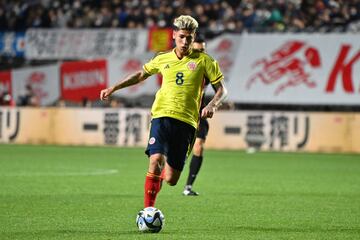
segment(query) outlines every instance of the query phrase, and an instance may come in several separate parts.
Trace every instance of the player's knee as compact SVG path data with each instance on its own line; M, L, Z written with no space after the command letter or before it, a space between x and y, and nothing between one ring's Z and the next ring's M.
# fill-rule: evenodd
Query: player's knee
M172 175L168 176L170 175L165 176L165 179L164 179L167 184L171 186L175 186L177 183L179 179L179 177Z
M166 164L165 178L164 179L167 184L171 186L175 186L177 183L179 179L181 174L181 170L178 170L171 167L170 165Z
M149 166L155 168L159 166L160 165L160 161L159 160L151 159L150 158L149 165Z
M198 143L194 145L193 150L194 154L198 156L201 156L203 152L203 145L200 143Z
M177 184L178 180L176 179L165 179L165 181L166 181L168 185L173 186L175 186Z
M152 155L149 160L149 172L156 173L156 174L160 174L163 164L163 157L160 155Z

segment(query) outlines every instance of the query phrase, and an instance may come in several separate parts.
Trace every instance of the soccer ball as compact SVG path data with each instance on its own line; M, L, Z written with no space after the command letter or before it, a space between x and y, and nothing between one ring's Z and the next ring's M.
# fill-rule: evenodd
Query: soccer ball
M154 207L149 207L145 208L139 212L136 218L136 222L138 229L142 232L158 233L162 228L164 224L165 220L163 213L158 209Z

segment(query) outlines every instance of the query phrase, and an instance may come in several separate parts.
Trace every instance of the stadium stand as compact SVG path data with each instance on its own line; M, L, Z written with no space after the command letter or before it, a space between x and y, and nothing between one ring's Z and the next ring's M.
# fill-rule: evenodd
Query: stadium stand
M151 0L139 1L127 0L123 1L119 0L107 1L73 0L52 1L46 0L37 0L30 1L18 0L16 1L0 1L0 31L22 31L28 28L146 28L154 26L169 27L174 17L181 14L189 14L199 19L201 30L206 32L210 35L232 32L240 33L244 31L255 32L315 32L350 31L356 29L351 25L360 20L360 0L354 0L271 0L267 1L253 0L236 1L226 0L219 1L215 0L177 0L173 1L159 0Z

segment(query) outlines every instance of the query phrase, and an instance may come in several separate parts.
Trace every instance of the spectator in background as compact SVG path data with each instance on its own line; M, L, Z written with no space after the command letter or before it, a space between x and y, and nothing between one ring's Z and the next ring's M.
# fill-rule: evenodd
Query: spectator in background
M247 0L239 1L225 0L213 1L193 0L189 1L177 0L173 1L159 0L135 1L124 0L100 1L83 1L79 0L69 1L34 1L19 0L15 1L0 1L0 31L22 31L28 28L56 28L60 27L79 28L110 28L143 28L156 26L161 27L171 27L172 19L181 14L194 15L199 21L201 30L211 36L215 36L223 32L241 32L245 30L251 32L315 31L346 31L349 25L360 21L360 0L351 0L347 1L339 0Z
M15 104L11 95L8 91L5 91L0 94L0 106L15 106Z
M87 108L88 107L89 109L92 105L91 101L86 97L85 96L82 100L81 106Z
M125 107L124 102L117 98L111 98L110 101L109 107L114 108L121 108Z
M63 108L61 107L66 107L66 101L64 99L60 98L55 104L55 106L59 107Z
M24 94L23 94L18 97L17 104L19 106L39 106L39 100L34 91L30 83L25 86L25 90Z

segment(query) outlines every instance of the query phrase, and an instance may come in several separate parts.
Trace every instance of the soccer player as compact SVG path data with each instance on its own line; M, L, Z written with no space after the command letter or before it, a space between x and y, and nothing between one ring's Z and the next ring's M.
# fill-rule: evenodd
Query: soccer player
M217 108L225 97L227 91L223 83L223 76L216 61L205 53L197 51L193 51L192 46L198 26L197 20L187 15L182 15L174 20L173 38L175 41L175 48L170 51L160 53L143 66L143 70L138 71L130 75L115 85L106 89L101 90L100 98L105 101L112 93L120 89L142 82L150 76L157 73L161 73L163 77L162 85L156 94L155 100L151 110L152 118L148 144L145 152L149 158L149 165L145 180L144 195L144 207L154 206L157 195L161 188L162 179L172 186L176 185L184 166L187 155L191 151L199 118L211 118ZM199 117L199 112L205 77L207 77L216 90L214 97L203 109Z
M198 193L192 190L193 184L200 170L202 164L203 158L204 145L209 128L209 123L205 118L201 118L198 127L196 135L196 139L193 148L193 155L190 164L189 174L187 180L183 193L183 195L188 196L198 196ZM193 49L203 52L205 52L206 48L206 44L204 40L198 36L197 36L194 41L193 45ZM203 95L201 104L200 113L205 106L204 96ZM205 88L210 82L206 77L205 79Z

